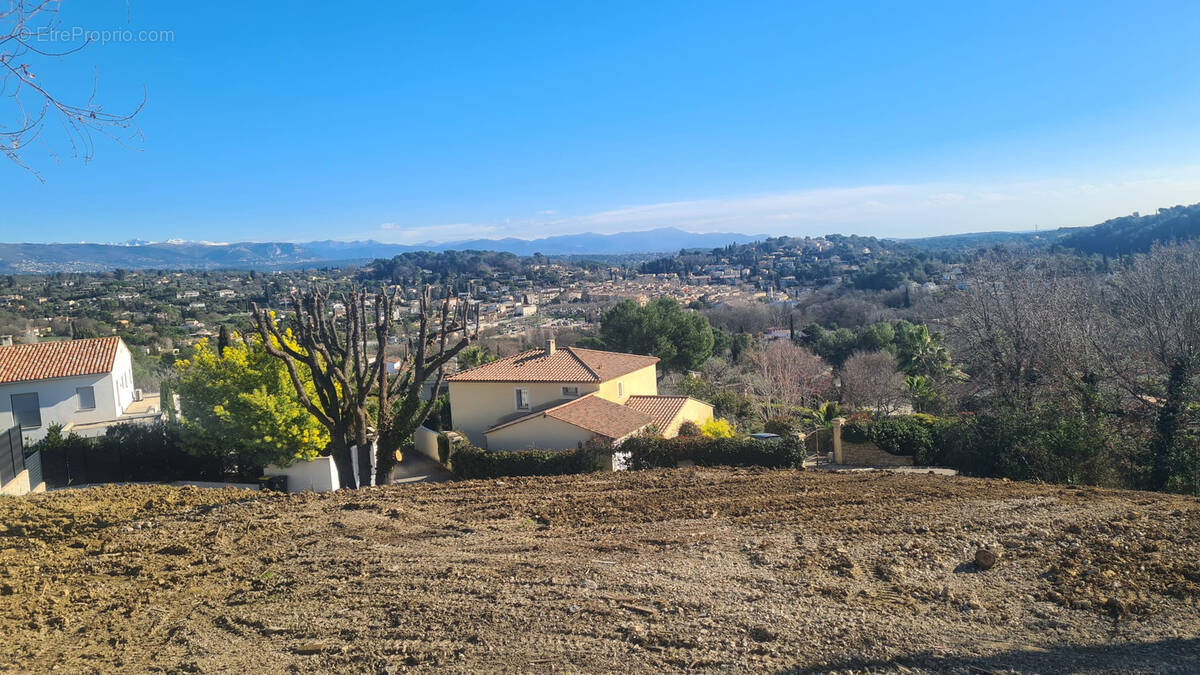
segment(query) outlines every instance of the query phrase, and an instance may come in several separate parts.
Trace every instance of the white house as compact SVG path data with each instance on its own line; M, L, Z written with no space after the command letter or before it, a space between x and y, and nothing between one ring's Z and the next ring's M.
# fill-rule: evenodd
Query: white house
M51 424L63 425L65 434L73 431L83 436L102 435L108 425L119 422L157 419L161 416L156 401L135 400L131 352L119 337L101 338L0 346L0 430L19 426L27 443L34 443L45 436Z

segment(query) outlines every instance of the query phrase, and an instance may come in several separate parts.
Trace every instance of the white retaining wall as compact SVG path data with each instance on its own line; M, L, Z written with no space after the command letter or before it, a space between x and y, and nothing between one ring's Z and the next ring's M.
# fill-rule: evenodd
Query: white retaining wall
M287 467L281 467L274 465L268 465L264 470L264 476L276 476L283 475L288 477L287 488L289 493L308 491L324 492L338 489L340 482L337 468L332 457L320 457L306 462L299 461Z

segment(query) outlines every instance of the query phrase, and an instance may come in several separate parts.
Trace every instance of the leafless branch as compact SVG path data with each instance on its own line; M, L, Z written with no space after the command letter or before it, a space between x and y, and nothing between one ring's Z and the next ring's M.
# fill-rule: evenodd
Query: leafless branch
M60 59L77 53L88 47L89 41L57 52L34 45L31 36L55 29L60 25L58 15L61 0L10 0L8 9L0 13L0 98L7 99L8 105L0 104L0 151L11 161L41 178L24 159L24 150L36 141L40 141L47 124L56 119L64 133L75 157L87 162L94 157L96 136L102 136L124 146L130 139L141 138L134 120L146 104L146 93L131 112L111 113L96 101L98 78L94 76L92 92L86 101L74 104L38 81L39 66L51 59Z

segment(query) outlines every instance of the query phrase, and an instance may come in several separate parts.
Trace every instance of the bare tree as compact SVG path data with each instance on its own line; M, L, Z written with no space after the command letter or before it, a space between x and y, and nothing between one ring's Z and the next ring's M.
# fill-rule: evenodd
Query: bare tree
M1099 344L1109 371L1119 384L1139 404L1150 408L1155 418L1155 438L1151 445L1149 488L1159 490L1169 487L1174 478L1195 484L1200 478L1200 466L1196 466L1196 450L1180 448L1188 423L1188 408L1197 401L1195 381L1200 374L1200 246L1191 245L1153 248L1148 255L1140 256L1097 293L1098 309L1109 318L1107 339Z
M905 380L903 374L899 372L895 357L887 352L858 352L850 356L841 370L842 392L842 399L850 405L888 412L895 411L906 396Z
M67 136L74 156L89 161L93 155L95 133L122 143L117 133L130 130L137 135L134 119L145 103L145 99L129 113L110 113L95 100L96 86L94 80L91 94L86 101L69 102L38 80L38 65L76 53L88 46L89 39L64 51L44 50L38 43L37 36L60 28L58 13L62 0L10 0L8 10L0 9L0 98L8 99L8 105L0 110L0 148L8 159L28 170L34 171L23 159L22 153L32 142L40 141L49 121L57 121Z
M339 295L340 303L330 304L329 290L315 285L300 296L291 294L294 315L282 331L271 313L253 305L253 317L270 354L284 361L301 403L331 432L330 450L346 488L371 484L375 460L387 467L387 460L429 415L441 390L448 362L478 336L478 315L471 327L468 302L452 305L453 295L447 292L437 301L427 285L419 297L415 325L406 334L406 353L392 373L387 366L386 347L393 334L397 294L382 289L372 298L363 286ZM308 397L299 370L303 366L312 373L318 400ZM433 394L427 398L421 395L428 382Z
M1086 305L1082 300L1083 280L1076 274L1061 274L1054 268L1026 259L1003 256L980 261L976 266L966 289L955 298L952 314L947 321L949 334L954 343L956 357L964 364L975 386L1019 409L1031 409L1042 391L1078 377L1077 357L1081 356L1077 319L1083 318Z
M760 398L764 417L771 417L776 411L799 406L812 407L824 399L832 386L832 375L830 367L822 359L805 348L784 340L775 340L749 354L755 376L752 379L752 391Z

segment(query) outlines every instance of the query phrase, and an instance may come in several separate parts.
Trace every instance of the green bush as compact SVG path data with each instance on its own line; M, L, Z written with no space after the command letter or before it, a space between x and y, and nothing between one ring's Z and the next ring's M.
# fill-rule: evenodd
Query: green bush
M924 465L935 463L936 456L934 440L934 431L938 419L928 415L907 415L882 418L874 421L856 421L845 424L842 429L842 440L853 443L873 443L883 450L892 454L913 457L915 464Z
M229 462L228 457L215 455L197 456L184 449L181 442L182 428L177 424L158 422L151 424L124 423L110 426L103 437L83 438L75 434L62 436L61 426L53 425L45 438L32 448L41 452L43 477L49 488L88 483L137 482L168 482L182 480L220 481L225 480L251 480L261 474L261 467Z
M451 471L456 477L464 479L479 478L492 478L512 476L542 476L587 473L601 470L604 456L592 448L569 450L490 451L471 446L455 449L451 457Z
M842 426L841 433L842 440L854 443L865 443L871 441L870 426L870 422L847 422Z
M780 436L789 436L795 434L799 429L799 423L795 418L780 416L775 416L766 421L763 428L766 433L776 434Z
M933 437L929 427L919 421L904 417L892 417L876 421L870 427L870 439L882 449L892 454L913 457L917 464L922 464L933 456Z
M778 468L801 467L804 459L804 444L794 437L765 440L742 438L679 437L668 439L640 436L628 439L621 444L620 450L629 453L629 467L635 470L677 466L680 461L689 461L702 466L760 466Z
M1005 477L1017 480L1039 480L1058 483L1100 485L1121 485L1115 467L1125 455L1120 434L1085 415L1047 408L1029 413L1021 411L998 409L975 415L967 414L939 423L932 431L932 454L937 463L954 468L965 474L990 477Z
M696 422L689 420L682 422L679 428L678 433L679 436L689 437L702 436L702 431L700 427Z
M714 406L714 416L722 418L732 419L742 423L755 417L757 408L755 402L751 397L736 391L723 390L713 394L708 400Z

